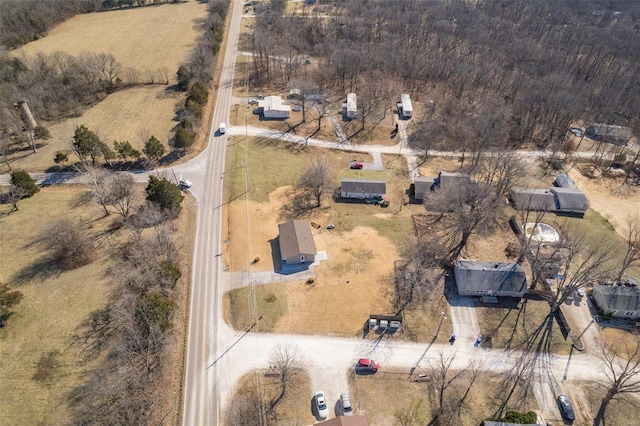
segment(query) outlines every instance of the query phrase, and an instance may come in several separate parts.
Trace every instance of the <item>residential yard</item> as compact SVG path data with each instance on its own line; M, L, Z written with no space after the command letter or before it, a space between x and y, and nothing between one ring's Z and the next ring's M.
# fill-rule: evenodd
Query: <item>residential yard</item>
M287 424L292 425L311 424L314 419L311 409L311 397L313 393L310 383L310 379L306 372L296 375L288 385L288 392L271 413L269 409L269 402L278 396L280 389L280 382L278 377L270 374L268 370L255 370L242 377L237 386L231 403L224 416L226 425L248 425L252 421L256 421L256 418L246 412L255 413L261 401L261 411L272 424Z
M0 329L0 402L3 424L68 424L72 418L67 399L71 390L83 383L89 373L100 361L83 362L81 349L74 339L80 325L91 312L104 307L113 288L107 269L114 264L116 252L127 238L127 232L123 230L107 237L105 232L116 218L114 214L103 218L102 208L97 204L84 201L87 188L73 185L45 187L33 197L22 201L19 211L7 215L8 205L1 205L0 228L0 250L3 254L0 281L22 292L24 297L5 327ZM71 271L57 271L51 264L39 240L41 233L62 217L73 220L82 219L91 222L91 230L99 240L99 259L88 265ZM175 336L179 349L172 351L170 364L179 366L183 364L183 347L188 290L190 279L191 236L195 230L195 204L187 197L178 227L177 244L188 254L181 265L182 277L176 289L176 302L185 309L177 309L174 318ZM176 373L164 376L162 387L173 390L164 394L165 399L161 404L165 412L171 412L169 408L179 406L181 382L181 368L167 369ZM177 418L178 412L174 409L170 417Z
M305 334L330 332L336 335L361 337L364 323L371 314L395 315L393 304L393 284L394 260L400 259L400 251L410 245L414 234L411 216L413 212L423 210L421 206L403 206L394 195L407 189L409 184L404 160L384 155L383 162L387 168L383 172L351 170L347 167L354 154L294 146L268 140L250 139L245 142L239 141L230 146L226 174L228 184L225 189L225 200L230 200L225 209L225 235L224 258L228 271L266 271L275 269L271 241L278 237L277 224L286 220L280 216L281 207L287 203L295 180L315 155L325 156L333 168L332 173L337 187L342 176L386 179L393 198L388 208L365 204L336 202L327 198L323 206L304 218L322 225L313 231L317 249L327 251L329 259L315 268L317 276L313 283L301 282L274 283L256 287L256 303L263 318L260 325L262 331L284 332ZM424 306L415 308L406 315L406 325L411 328L411 338L423 341L433 337L437 323L432 320L443 309L444 298L437 298ZM232 292L228 297L228 320L237 328L243 328L249 320L249 289L243 288ZM246 156L250 192L244 195L244 160ZM333 223L336 229L326 230L327 223ZM448 330L445 323L441 335ZM260 261L250 264L257 256Z
M436 412L435 388L433 382L418 382L410 381L406 371L389 371L385 369L373 375L357 376L357 385L353 373L348 371L351 398L356 414L366 414L371 425L383 425L400 424L400 418L413 419L413 424L427 425ZM449 404L462 407L459 415L450 420L451 425L477 426L484 419L496 414L510 387L506 378L481 373L469 390L470 377L466 372L460 379L454 382L451 388L445 391L445 401ZM527 394L522 386L518 385L506 406L505 412L511 410L524 412L538 410L532 393ZM427 367L416 370L412 378L423 374L433 378L433 371ZM469 391L462 405L460 401L468 388ZM450 370L448 378L455 373Z
M606 410L602 424L611 425L632 426L637 424L640 417L640 396L632 394L626 394L625 398L628 402L616 399L612 400ZM577 400L577 404L580 408L580 411L586 410L589 414L588 419L592 421L596 416L599 410L602 400L607 390L599 384L590 382L591 383L584 383L580 390L582 391L580 396Z
M206 4L193 0L185 3L160 5L156 6L78 15L53 28L46 36L12 52L13 55L29 58L40 52L48 54L58 51L76 55L86 52L111 53L122 66L122 74L127 76L129 68L139 73L144 81L154 80L156 84L136 87L115 92L77 117L54 122L41 122L50 131L52 138L34 154L27 150L18 153L12 163L13 169L22 169L32 172L42 172L55 166L53 159L57 151L71 153L71 142L75 127L82 124L98 134L103 141L112 146L113 142L127 140L138 150L142 150L144 143L152 134L166 145L175 122L175 110L184 102L185 93L175 91L173 86L177 81L176 71L181 63L185 61L199 33L198 22L206 16ZM9 172L4 162L0 167L0 173ZM76 160L75 155L69 155L71 164ZM170 85L162 84L167 79Z

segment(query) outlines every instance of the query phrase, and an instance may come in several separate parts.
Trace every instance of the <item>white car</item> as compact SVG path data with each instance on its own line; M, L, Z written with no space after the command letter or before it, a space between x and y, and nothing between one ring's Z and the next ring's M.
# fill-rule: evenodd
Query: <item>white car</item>
M326 402L326 398L324 392L321 391L317 391L315 395L315 400L318 416L322 419L326 419L328 416L329 412L328 407Z
M178 182L180 187L184 189L189 188L193 185L192 184L189 180L182 178L180 178Z

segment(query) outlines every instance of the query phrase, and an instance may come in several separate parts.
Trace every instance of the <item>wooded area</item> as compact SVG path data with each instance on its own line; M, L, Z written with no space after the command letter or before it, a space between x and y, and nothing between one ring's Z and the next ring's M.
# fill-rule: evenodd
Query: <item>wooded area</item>
M354 1L316 7L313 13L288 16L276 9L256 15L253 42L254 56L252 81L257 85L267 84L285 87L294 79L306 78L322 91L339 93L365 92L380 103L395 99L399 93L408 92L412 98L431 106L429 114L441 124L431 134L436 141L451 148L465 149L464 144L477 142L463 136L479 126L491 130L486 142L493 145L518 147L532 142L540 147L561 143L571 122L579 119L628 126L637 134L640 129L640 107L633 96L640 82L640 39L639 34L640 4L635 2L567 1L512 2L500 1L474 3L459 1L429 2L411 1L379 2ZM308 71L304 59L311 56L318 60L317 72ZM464 134L455 138L453 128Z

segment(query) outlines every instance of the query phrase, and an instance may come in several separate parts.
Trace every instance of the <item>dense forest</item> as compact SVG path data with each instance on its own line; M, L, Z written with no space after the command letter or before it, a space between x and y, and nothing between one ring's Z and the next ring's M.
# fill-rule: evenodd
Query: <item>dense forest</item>
M428 130L449 146L466 139L465 130L480 126L489 129L494 137L490 142L515 146L533 143L543 148L561 142L569 125L576 120L614 124L631 127L636 135L640 129L640 105L637 101L640 79L640 2L568 1L502 1L472 2L456 1L428 2L413 0L398 2L355 1L318 5L312 13L286 14L276 7L257 15L253 40L254 56L253 80L256 85L273 84L285 87L304 78L317 88L339 94L357 90L359 99L396 98L400 92L410 92L413 98L432 106L430 113L442 119ZM317 73L307 72L303 59L310 56L318 59Z

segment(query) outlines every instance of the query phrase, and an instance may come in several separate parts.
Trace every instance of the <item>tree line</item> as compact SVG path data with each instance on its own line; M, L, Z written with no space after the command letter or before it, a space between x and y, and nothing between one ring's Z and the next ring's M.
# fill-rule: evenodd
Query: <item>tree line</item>
M560 143L570 123L576 119L630 126L637 135L640 128L640 108L632 95L640 80L639 41L637 25L640 15L640 5L632 2L520 2L498 1L478 4L461 1L425 2L413 0L400 3L355 1L315 8L313 12L287 16L277 8L256 15L253 39L253 82L258 85L267 83L286 87L291 80L303 77L314 81L316 86L339 93L366 92L372 84L378 86L374 99L386 103L385 92L392 93L392 102L399 92L408 92L431 108L442 128L464 127L471 129L483 126L487 116L494 118L496 134L488 138L491 145L516 147L532 143L544 147ZM431 135L451 148L459 148L464 138L435 132ZM318 71L307 71L302 59L309 56L318 58Z

